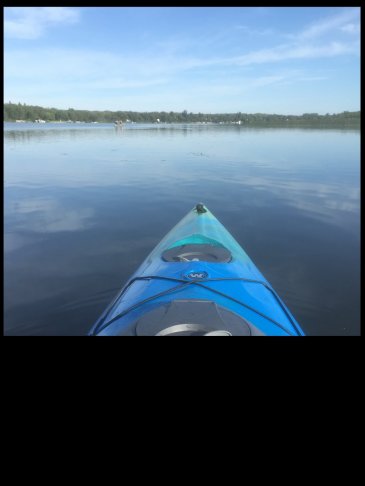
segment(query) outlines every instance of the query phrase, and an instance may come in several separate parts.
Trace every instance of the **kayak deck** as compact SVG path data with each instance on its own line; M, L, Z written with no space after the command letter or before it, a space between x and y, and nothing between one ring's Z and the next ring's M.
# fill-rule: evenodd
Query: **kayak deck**
M301 328L285 305L242 248L234 238L204 205L199 204L182 219L160 242L141 265L93 327L90 334L107 335L288 335L303 335Z

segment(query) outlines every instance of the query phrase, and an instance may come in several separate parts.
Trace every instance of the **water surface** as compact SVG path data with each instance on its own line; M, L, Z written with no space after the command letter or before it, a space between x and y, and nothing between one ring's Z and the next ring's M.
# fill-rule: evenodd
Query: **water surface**
M191 125L129 125L122 129L106 124L35 124L5 123L4 128L4 239L5 243L4 264L5 333L9 335L81 335L86 333L98 316L131 274L167 231L199 201L204 202L240 243L285 302L308 335L359 335L360 329L360 131L315 129L247 128L237 126Z

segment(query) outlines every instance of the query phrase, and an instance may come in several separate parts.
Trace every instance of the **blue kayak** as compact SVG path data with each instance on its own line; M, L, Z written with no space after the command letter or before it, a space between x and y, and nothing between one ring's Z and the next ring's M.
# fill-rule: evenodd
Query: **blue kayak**
M298 323L280 298L235 239L203 204L199 203L165 236L140 266L93 326L88 335L169 336L195 335L200 336L258 336L262 335L279 336L300 336L304 334Z

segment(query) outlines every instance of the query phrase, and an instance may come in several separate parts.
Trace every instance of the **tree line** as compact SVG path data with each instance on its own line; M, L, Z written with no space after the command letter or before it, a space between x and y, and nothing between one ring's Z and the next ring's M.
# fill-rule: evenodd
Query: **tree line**
M40 119L49 122L87 122L112 123L116 121L142 123L232 123L248 125L318 125L360 126L360 111L353 112L345 111L341 113L321 115L314 113L305 113L301 115L285 115L256 113L252 114L239 112L222 114L193 113L186 110L179 112L165 112L103 111L76 110L71 108L64 110L23 104L22 103L4 103L4 121L13 121L20 120L33 122Z

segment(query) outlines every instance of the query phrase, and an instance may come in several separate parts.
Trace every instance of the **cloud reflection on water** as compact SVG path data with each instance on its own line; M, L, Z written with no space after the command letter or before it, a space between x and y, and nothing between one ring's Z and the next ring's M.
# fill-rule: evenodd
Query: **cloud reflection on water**
M6 211L6 221L8 221L13 231L20 230L23 232L48 233L54 233L66 231L78 231L88 228L93 224L92 219L95 211L91 208L80 207L76 209L64 207L61 202L55 198L34 197L34 198L26 198L18 199L7 204ZM9 251L9 246L6 245L4 250ZM8 242L12 241L16 241L13 236Z

